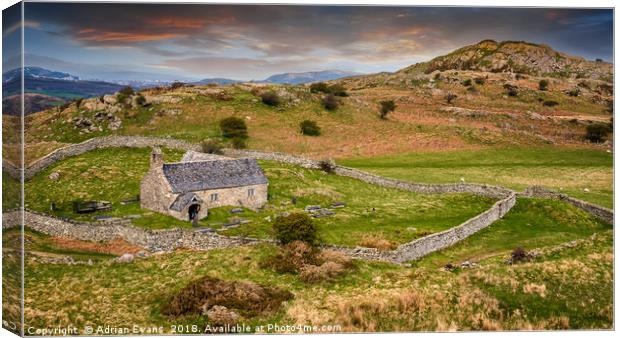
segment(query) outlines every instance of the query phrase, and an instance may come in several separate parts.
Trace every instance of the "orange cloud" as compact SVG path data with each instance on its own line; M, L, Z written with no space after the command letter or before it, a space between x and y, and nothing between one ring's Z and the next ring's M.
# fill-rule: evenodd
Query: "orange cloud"
M168 39L178 37L180 34L166 33L138 33L116 32L101 32L89 28L78 31L77 40L97 42L133 42L154 41Z
M161 17L157 18L147 18L143 21L147 24L159 26L170 28L187 29L197 29L202 28L208 25L229 23L234 21L234 17L220 17L204 19L202 18L200 19L184 17Z

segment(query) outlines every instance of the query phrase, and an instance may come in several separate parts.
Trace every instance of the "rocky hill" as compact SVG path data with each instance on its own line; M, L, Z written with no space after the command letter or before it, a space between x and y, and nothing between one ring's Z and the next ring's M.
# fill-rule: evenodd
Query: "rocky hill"
M586 78L602 80L612 82L613 65L603 61L589 61L582 58L559 52L546 45L517 41L508 41L498 42L491 40L485 40L476 44L463 47L445 55L434 58L430 61L416 64L401 70L399 72L409 73L422 72L427 74L435 71L456 70L467 70L488 72L517 73L539 76L544 76L564 78Z

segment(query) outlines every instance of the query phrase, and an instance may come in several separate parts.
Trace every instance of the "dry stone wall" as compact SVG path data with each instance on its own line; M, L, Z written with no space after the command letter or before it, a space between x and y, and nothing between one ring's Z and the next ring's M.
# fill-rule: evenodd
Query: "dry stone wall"
M477 184L419 184L387 178L346 167L334 165L334 174L349 177L380 186L421 193L470 193L500 199L491 208L456 227L403 244L393 251L381 251L371 248L353 248L331 247L355 258L388 261L398 263L414 260L457 243L501 218L514 206L518 194L511 190L502 187ZM25 224L34 229L51 235L71 237L84 240L105 241L120 237L133 244L141 246L151 251L168 251L183 247L201 250L267 242L258 239L230 237L181 229L167 230L146 230L122 224L107 224L103 225L91 223L69 222L38 213L27 211L25 215ZM138 148L160 146L183 150L199 150L199 146L184 141L167 138L160 138L133 136L108 136L89 140L81 143L61 148L40 159L24 170L24 175L27 180L57 161L96 149L116 147L134 147ZM274 152L226 149L224 155L232 157L248 157L285 163L312 169L320 169L320 162L303 157ZM531 197L558 198L574 205L604 220L613 224L613 211L605 208L558 193L537 187L533 187L518 195ZM11 224L11 219L17 220L17 212L3 214L4 227Z
M614 225L614 214L613 210L606 208L581 200L569 196L564 194L549 190L543 187L537 186L531 186L519 195L526 197L548 198L561 200L577 207L610 224Z

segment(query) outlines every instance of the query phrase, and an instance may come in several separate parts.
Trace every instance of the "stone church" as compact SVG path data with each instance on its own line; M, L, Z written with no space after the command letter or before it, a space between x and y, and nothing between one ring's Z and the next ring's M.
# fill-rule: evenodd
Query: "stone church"
M209 208L225 206L242 206L255 210L263 206L267 201L268 181L262 170L255 159L247 158L236 159L210 154L188 151L178 163L164 163L163 154L159 148L154 148L151 155L150 166L141 183L140 199L141 207L172 216L180 220L195 221L207 217Z

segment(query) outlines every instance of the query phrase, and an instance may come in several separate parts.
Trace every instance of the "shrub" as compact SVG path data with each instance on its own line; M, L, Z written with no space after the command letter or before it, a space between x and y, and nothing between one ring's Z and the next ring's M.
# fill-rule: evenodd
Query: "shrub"
M329 87L326 83L322 82L315 82L317 83L313 83L310 85L310 89L311 93L329 93Z
M544 106L549 107L553 107L558 105L560 104L556 101L552 100L545 100L543 103Z
M518 247L512 251L511 256L510 262L513 263L523 262L528 260L529 256L527 252L522 248Z
M278 106L280 103L280 98L275 92L271 91L260 94L262 102L268 105L273 106Z
M387 100L379 102L381 106L380 109L380 118L382 119L386 119L388 114L393 111L395 110L396 106L395 102L392 100Z
M470 79L465 79L467 80L463 80L461 83L462 85L467 87L470 86L471 86L472 82L472 80Z
M336 277L343 274L345 271L344 267L340 264L335 262L326 262L319 266L315 265L308 265L303 267L299 274L299 279L307 283L315 283L332 280Z
M333 161L329 160L322 160L320 161L319 162L319 169L327 173L333 173L335 170L335 164Z
M124 87L118 92L121 94L122 94L127 97L133 95L134 93L134 91L132 87L128 86Z
M260 314L277 312L284 301L292 299L293 295L287 290L250 282L226 281L206 276L189 283L165 303L160 310L163 315L176 317L193 314L200 315L216 306L221 306L238 311L245 317L253 317Z
M219 124L223 136L227 138L237 138L244 139L248 138L247 127L244 120L240 118L236 117L227 117L229 118L222 119Z
M313 264L315 265L319 263L318 249L302 241L293 241L280 247L277 253L273 256L268 257L267 259L261 262L261 268L269 268L279 273L299 273L304 266Z
M548 89L549 81L545 79L543 79L539 81L539 90L546 91Z
M76 108L79 109L83 100L83 98L79 98L75 100Z
M236 137L231 139L231 144L234 149L243 149L247 148L247 144L245 139L240 137Z
M484 85L486 81L486 79L482 77L478 77L474 79L475 83L479 85Z
M176 81L174 82L172 82L169 86L170 89L175 89L180 88L185 86L186 85L182 82Z
M591 124L586 127L586 133L585 138L589 141L593 143L600 143L605 141L610 130L609 126L601 123L597 123L595 124Z
M340 104L340 103L337 97L333 94L328 94L323 98L322 102L325 108L329 110L334 110L338 108Z
M349 96L348 91L347 93L345 89L342 85L338 84L335 84L329 87L329 93L331 93L335 95L336 96L345 97Z
M146 103L146 99L143 95L139 94L136 99L136 103L141 106L144 106Z
M513 96L513 97L518 95L518 87L515 86L510 84L506 84L503 86L509 96Z
M305 120L300 123L301 134L311 136L316 136L320 135L321 131L320 128L315 121L309 120Z
M581 91L578 87L575 87L567 92L568 95L572 97L576 97L580 95Z
M208 140L204 140L201 144L201 148L202 152L210 154L222 154L222 145L219 141L211 139L206 139Z
M306 213L291 213L290 215L277 217L274 222L273 227L275 233L275 237L280 243L285 244L295 241L302 241L312 245L317 244L318 241L317 232L312 220Z
M458 97L456 94L452 93L447 93L445 97L445 99L448 104L452 104L454 100Z

